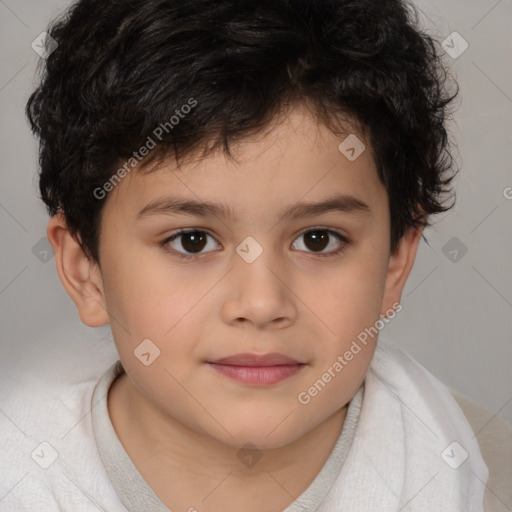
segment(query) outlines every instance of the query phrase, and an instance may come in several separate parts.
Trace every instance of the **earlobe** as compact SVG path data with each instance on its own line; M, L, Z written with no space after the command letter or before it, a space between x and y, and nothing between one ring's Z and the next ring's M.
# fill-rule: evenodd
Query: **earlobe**
M396 303L400 303L402 292L408 277L412 269L415 259L420 239L424 229L423 225L416 228L409 228L404 234L399 243L396 251L390 256L385 284L384 296L383 298L381 315L386 315L386 311L392 310L392 305Z
M83 323L92 327L103 326L110 321L107 313L101 274L98 264L88 257L68 229L65 217L60 212L49 219L47 230L47 236L53 248L58 275L64 287L76 306L80 317Z

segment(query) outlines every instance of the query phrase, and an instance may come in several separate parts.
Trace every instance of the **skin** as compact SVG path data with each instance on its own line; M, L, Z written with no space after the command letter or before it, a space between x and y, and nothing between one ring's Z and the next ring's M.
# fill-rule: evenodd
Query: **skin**
M229 508L249 511L282 511L311 484L328 457L342 430L348 404L364 379L378 339L370 337L368 344L305 406L298 401L298 394L309 389L363 331L396 307L415 258L422 228L407 230L394 254L390 254L389 240L390 224L387 193L377 175L370 145L353 163L337 149L341 139L315 120L306 109L294 107L282 123L273 123L266 133L246 139L236 147L237 165L218 152L204 159L192 158L179 170L170 159L159 170L148 174L132 171L109 195L103 208L99 248L99 264L87 258L66 227L65 219L60 213L49 220L47 235L54 249L58 273L85 324L98 327L109 322L125 373L113 383L108 398L108 409L117 434L132 461L163 502L173 510L223 511ZM255 386L239 383L213 370L206 362L241 352L286 354L305 364L298 374L270 386ZM234 210L236 218L160 213L137 220L137 213L154 199L168 196L224 203ZM336 192L354 195L369 206L369 213L333 211L297 219L282 219L279 212L299 202L319 202ZM190 238L179 237L165 246L164 241L181 228L205 229L209 235L193 260L180 259L176 253L191 254ZM332 253L341 243L331 234L319 249L306 231L320 227L341 233L349 239L341 254L323 257L318 254ZM159 348L161 354L147 367L132 353L145 338ZM264 251L250 264L235 251L247 236L253 237ZM251 468L244 465L236 454L247 443L252 443L261 457Z

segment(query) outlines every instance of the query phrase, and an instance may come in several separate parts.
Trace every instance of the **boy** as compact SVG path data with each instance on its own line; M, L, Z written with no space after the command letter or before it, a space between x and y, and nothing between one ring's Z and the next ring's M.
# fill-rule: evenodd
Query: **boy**
M47 233L54 250L58 273L83 322L92 328L109 324L120 359L99 379L76 387L76 426L68 436L57 419L46 418L48 441L33 458L53 450L60 455L25 493L13 491L8 498L13 510L200 511L481 511L487 472L471 428L447 389L409 356L377 340L379 331L401 310L401 294L430 215L450 209L440 202L452 179L445 126L446 108L455 96L444 88L444 72L432 40L416 28L410 7L397 0L279 0L254 2L150 0L80 1L49 31L53 51L47 56L45 74L26 108L33 129L40 136L40 191L51 215Z

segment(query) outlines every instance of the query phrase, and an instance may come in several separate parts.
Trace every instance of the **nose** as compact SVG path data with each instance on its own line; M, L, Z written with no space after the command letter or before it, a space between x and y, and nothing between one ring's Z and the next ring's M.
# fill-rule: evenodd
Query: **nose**
M293 292L291 270L285 268L285 262L273 255L271 250L264 250L255 260L251 262L238 255L234 255L234 267L227 277L226 288L226 296L222 311L225 323L238 326L246 324L258 329L279 329L287 327L295 322L297 313L296 297Z

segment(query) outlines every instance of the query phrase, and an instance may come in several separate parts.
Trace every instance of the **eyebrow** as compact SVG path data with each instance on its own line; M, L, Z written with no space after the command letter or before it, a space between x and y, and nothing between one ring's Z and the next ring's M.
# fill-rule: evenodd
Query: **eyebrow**
M204 202L175 198L161 198L153 200L138 212L137 216L137 220L160 214L175 215L187 215L203 217L215 216L233 220L236 218L234 211L228 205L211 202ZM318 215L330 212L339 212L351 214L371 214L370 207L360 199L352 195L342 194L331 197L319 202L302 202L291 206L281 213L278 217L280 220L301 218Z

